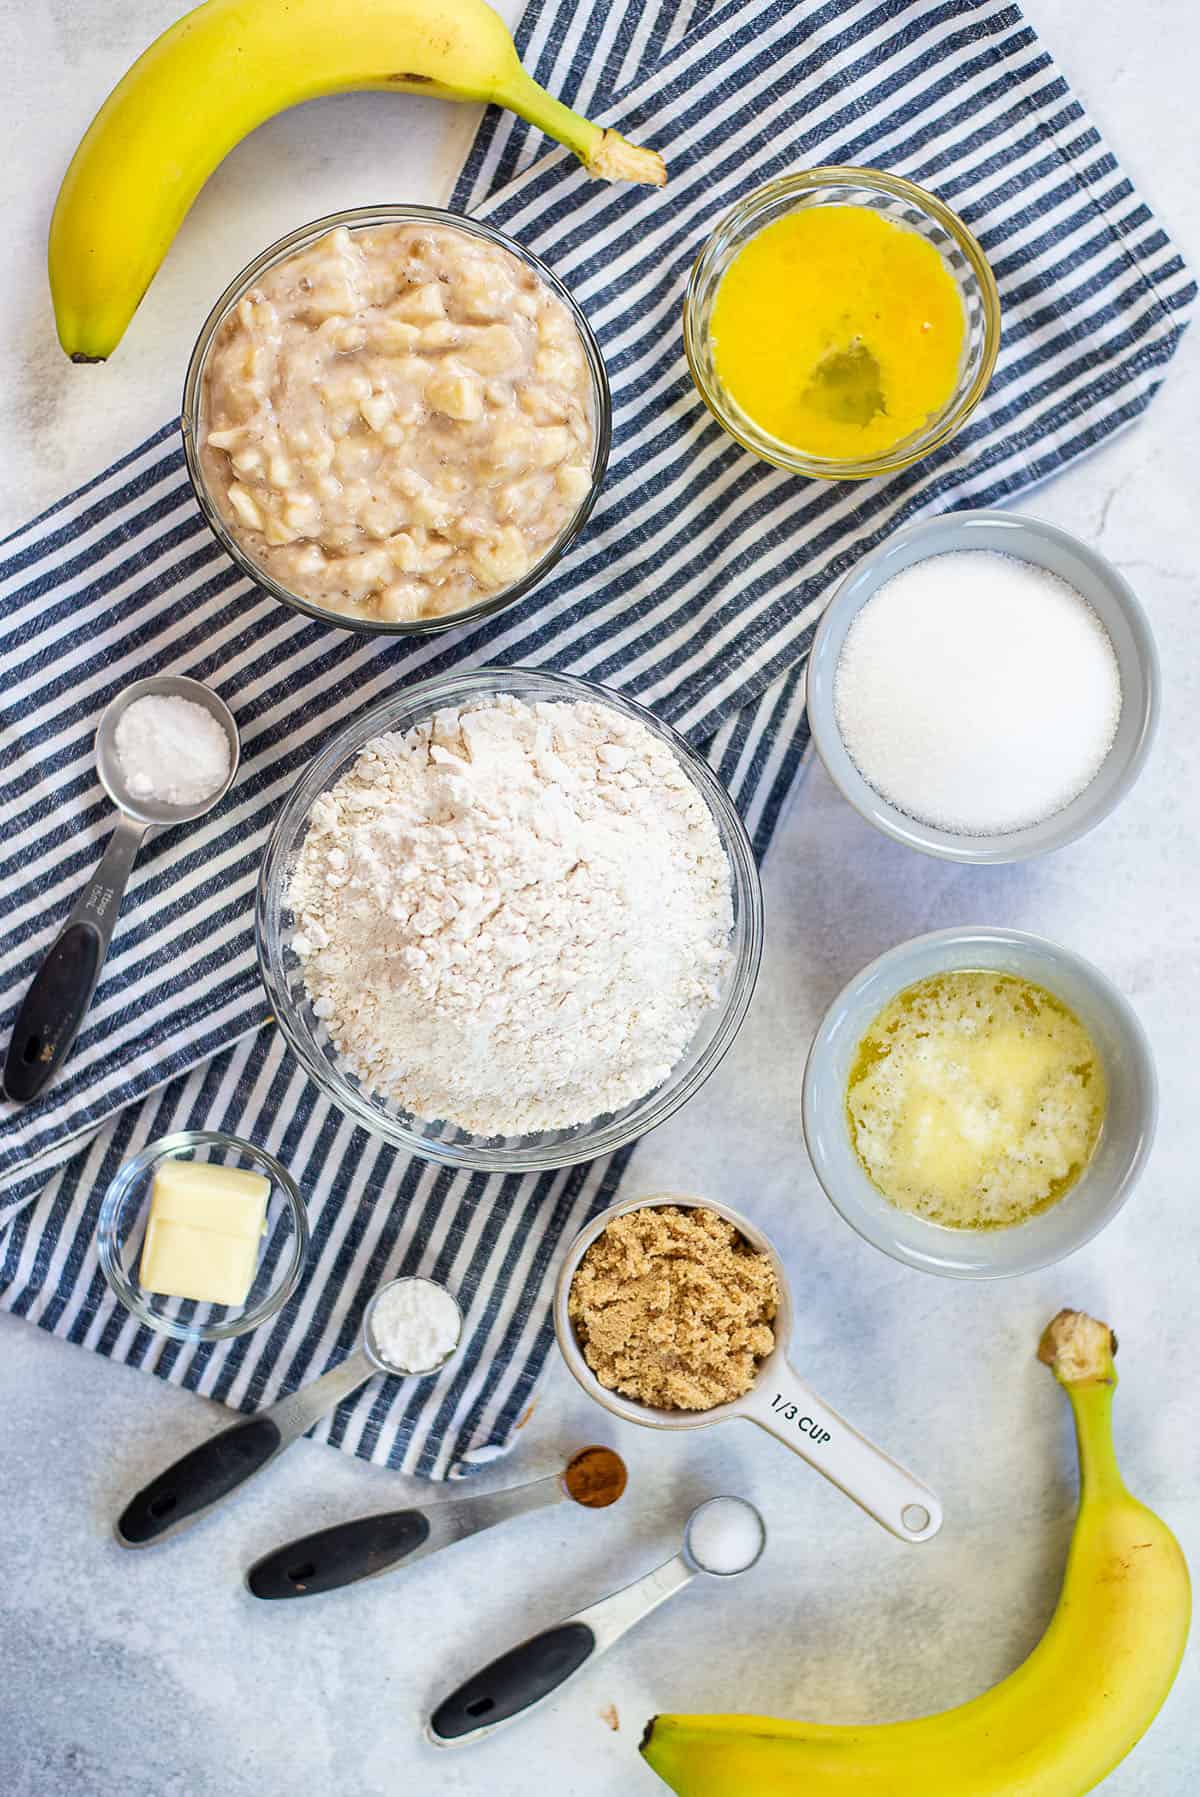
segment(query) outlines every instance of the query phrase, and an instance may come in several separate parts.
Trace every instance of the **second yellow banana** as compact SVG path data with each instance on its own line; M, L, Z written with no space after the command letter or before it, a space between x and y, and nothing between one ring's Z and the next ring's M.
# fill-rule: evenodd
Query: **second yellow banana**
M1080 1313L1064 1311L1048 1328L1040 1352L1066 1390L1074 1412L1081 1479L1080 1507L1058 1608L1036 1649L1009 1677L968 1704L918 1720L881 1726L839 1727L740 1715L658 1716L650 1725L641 1749L649 1764L680 1797L962 1797L1081 1797L1099 1784L1147 1730L1168 1694L1184 1652L1190 1619L1190 1583L1181 1549L1165 1523L1127 1491L1112 1446L1113 1338L1107 1327Z

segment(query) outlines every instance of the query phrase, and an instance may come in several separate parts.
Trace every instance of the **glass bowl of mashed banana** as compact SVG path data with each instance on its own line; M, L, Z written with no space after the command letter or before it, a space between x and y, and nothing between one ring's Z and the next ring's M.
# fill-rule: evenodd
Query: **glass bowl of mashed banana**
M281 602L333 626L375 634L429 633L473 621L520 599L552 568L585 525L603 480L611 438L611 394L602 355L581 309L550 269L518 242L475 220L424 206L392 206L343 212L304 226L275 243L239 274L218 300L198 337L185 380L181 427L188 470L202 512L222 546L244 573Z

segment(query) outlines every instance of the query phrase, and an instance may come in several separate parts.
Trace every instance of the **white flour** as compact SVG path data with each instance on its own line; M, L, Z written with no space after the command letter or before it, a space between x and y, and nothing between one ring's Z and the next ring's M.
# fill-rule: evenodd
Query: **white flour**
M477 1135L514 1135L575 1125L628 1104L656 1087L678 1061L717 994L728 963L732 916L729 866L708 809L674 752L613 708L595 702L529 704L499 694L368 745L347 775L315 804L290 891L307 990L350 1070L368 1087L422 1118L445 1120Z

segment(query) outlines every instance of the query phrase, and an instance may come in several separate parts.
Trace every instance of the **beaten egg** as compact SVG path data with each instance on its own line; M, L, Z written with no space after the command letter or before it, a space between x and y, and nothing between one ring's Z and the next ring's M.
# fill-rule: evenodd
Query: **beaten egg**
M854 461L883 454L922 428L943 409L957 385L966 329L965 311L956 281L935 246L920 234L863 205L808 206L774 221L744 243L722 277L714 302L711 333L715 372L730 397L760 428L798 452L830 460Z

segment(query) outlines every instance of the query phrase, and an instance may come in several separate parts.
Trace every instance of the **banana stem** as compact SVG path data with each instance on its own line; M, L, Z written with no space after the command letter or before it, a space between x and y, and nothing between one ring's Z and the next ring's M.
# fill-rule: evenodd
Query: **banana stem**
M1110 1498L1126 1493L1126 1487L1118 1466L1112 1432L1112 1403L1116 1382L1067 1387L1074 1420L1080 1471L1080 1499Z
M1052 1320L1039 1343L1038 1357L1051 1367L1070 1400L1075 1427L1080 1470L1081 1496L1110 1497L1127 1492L1117 1464L1112 1432L1112 1399L1118 1381L1114 1361L1117 1340L1108 1326L1081 1312L1063 1310Z
M657 151L632 144L613 129L603 128L581 116L546 91L518 64L497 88L493 98L572 151L590 173L610 180L622 180L660 186L667 182L665 161Z

